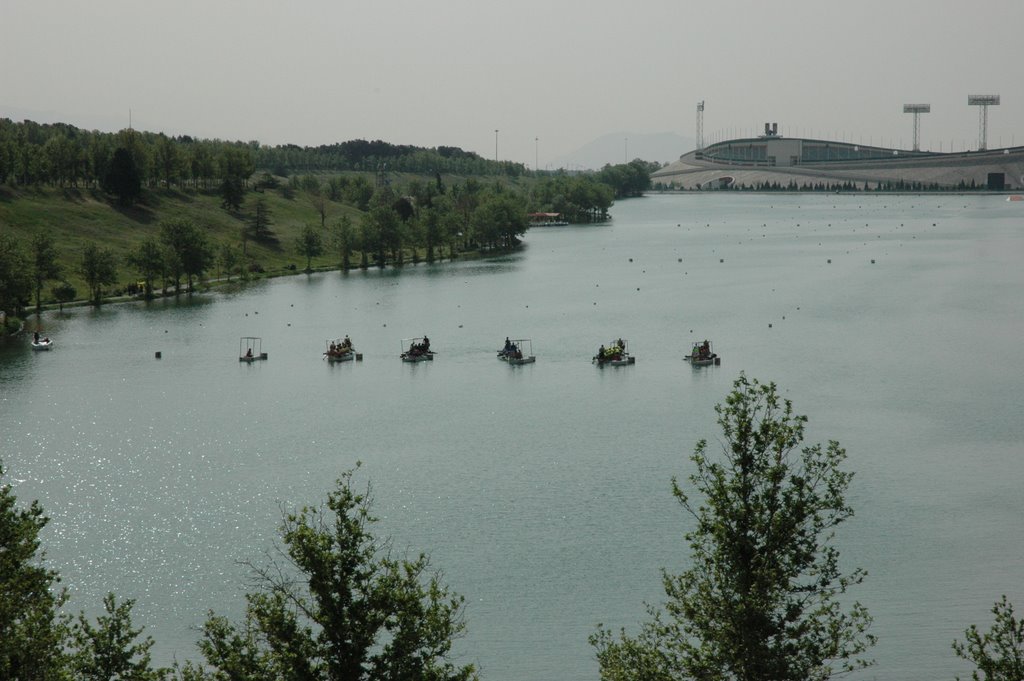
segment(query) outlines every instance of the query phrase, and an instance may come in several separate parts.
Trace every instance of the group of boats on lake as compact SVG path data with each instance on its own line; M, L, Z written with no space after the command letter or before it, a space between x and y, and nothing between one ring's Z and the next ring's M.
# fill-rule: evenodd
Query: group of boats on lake
M619 338L601 345L591 361L598 366L626 366L635 364L637 358L628 350L628 341ZM533 364L536 360L531 339L525 338L512 339L506 336L504 346L497 351L497 359L511 365ZM433 360L436 353L432 350L428 336L402 339L400 358L404 362L414 363ZM327 348L322 357L331 363L363 360L362 353L357 353L349 336L326 341ZM690 353L682 358L693 366L720 365L720 357L714 351L710 340L693 343ZM268 354L262 350L262 338L249 336L240 338L239 361L248 363L268 359ZM49 351L53 346L53 341L35 331L31 345L34 351Z
M598 366L626 366L635 364L637 358L629 352L628 341L619 338L601 346L591 361ZM536 362L531 339L506 337L503 347L497 350L497 359L510 365L532 364ZM403 362L415 363L434 360L436 352L431 348L430 339L425 336L402 339L400 357ZM326 340L327 349L323 352L323 358L332 363L362 360L362 353L357 353L349 336L345 334L345 338ZM714 352L710 341L693 343L692 351L683 358L694 366L720 365L720 357ZM267 358L267 353L262 351L261 339L257 337L243 337L240 341L239 361L250 362Z

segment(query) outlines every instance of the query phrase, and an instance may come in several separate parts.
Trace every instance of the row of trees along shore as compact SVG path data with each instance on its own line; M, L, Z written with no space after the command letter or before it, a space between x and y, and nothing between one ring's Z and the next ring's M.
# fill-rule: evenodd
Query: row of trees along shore
M84 130L66 123L41 124L30 121L16 122L0 117L0 183L22 186L43 185L82 188L102 188L130 200L136 184L140 187L211 189L227 182L245 182L258 168L277 177L341 172L400 173L470 177L498 176L511 179L565 175L564 171L530 171L521 163L488 160L456 147L423 148L380 141L354 140L311 148L290 144L271 146L250 142L198 139L187 135L175 136L129 129L114 133ZM649 174L662 166L637 159L630 163L604 167L596 179L612 188L615 198L640 195L649 186Z
M453 147L430 149L359 140L315 148L204 140L128 130L112 133L85 131L66 124L44 125L0 119L0 194L9 205L48 195L66 211L60 220L43 209L8 219L13 229L0 231L0 311L8 312L10 323L34 300L35 308L85 299L97 305L108 296L151 294L192 288L194 280L227 279L298 270L288 257L300 257L306 267L380 267L516 248L529 226L528 213L557 212L573 224L606 220L613 200L641 195L649 185L649 173L659 166L639 160L589 173L531 173L519 164L495 163ZM109 239L83 240L75 223L77 207L103 205L108 213L79 218L90 223L110 221ZM194 198L219 200L219 207L193 208ZM35 223L19 233L18 219ZM480 174L459 178L454 172Z
M48 522L38 501L20 508L10 484L0 484L0 678L22 681L283 681L297 679L308 681L464 681L480 678L474 666L453 661L453 643L466 632L465 599L442 582L426 554L397 556L386 539L374 536L370 485L356 486L355 469L342 472L325 504L284 512L278 542L263 561L246 563L252 583L240 622L211 611L196 641L201 661L188 660L163 669L152 664L153 639L131 621L135 600L108 593L96 620L68 612L69 597L57 571L46 566L39 534ZM832 533L854 513L844 498L853 475L840 469L846 453L837 442L802 447L806 417L796 415L774 386L739 375L725 401L716 407L722 439L721 453L711 454L704 439L696 445L685 484L673 478L670 489L682 508L692 565L677 575L664 571L665 610L649 607L651 617L636 636L599 627L591 637L602 681L669 681L688 678L748 681L819 681L874 664L866 655L876 639L867 631L872 620L864 607L846 600L847 589L862 584L866 571L841 572ZM972 625L952 646L954 654L973 664L976 681L1020 681L1024 676L1024 627L1004 595L991 609L996 621L987 632Z

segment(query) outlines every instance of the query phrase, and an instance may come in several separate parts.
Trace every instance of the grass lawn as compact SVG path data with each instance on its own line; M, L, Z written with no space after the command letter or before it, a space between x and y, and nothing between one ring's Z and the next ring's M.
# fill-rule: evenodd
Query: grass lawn
M271 228L277 242L256 242L250 239L247 245L247 261L271 276L305 269L305 257L298 254L295 242L306 223L319 227L321 218L309 194L297 190L292 198L286 198L279 190L247 191L241 211L235 213L222 209L220 195L214 190L145 190L140 204L124 208L96 189L24 188L0 187L0 230L14 237L26 249L36 231L48 231L54 239L64 277L77 289L79 299L87 297L88 289L79 272L80 254L86 244L93 243L112 250L117 255L119 284L109 288L116 291L139 279L138 273L127 264L126 256L148 238L159 238L160 223L171 218L185 218L206 229L215 255L223 244L230 244L241 254L241 227L251 222L257 199L264 198L271 217ZM362 212L350 206L328 201L327 206L326 231L322 234L327 252L311 262L314 269L337 267L340 257L329 250L329 227L346 214L357 225ZM44 290L44 302L52 302L50 288L58 282L50 281ZM215 268L205 276L217 278L220 274Z

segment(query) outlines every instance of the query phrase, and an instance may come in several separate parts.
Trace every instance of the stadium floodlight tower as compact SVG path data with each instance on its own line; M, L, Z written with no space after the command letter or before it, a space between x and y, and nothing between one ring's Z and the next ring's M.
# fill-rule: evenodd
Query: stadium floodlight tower
M703 135L703 123L704 101L702 100L697 104L696 113L696 146L698 151L702 151L704 146Z
M968 95L968 105L979 106L979 150L983 151L987 149L987 110L988 106L1000 105L1000 95Z
M913 113L913 151L919 151L919 117L921 113L930 113L930 104L905 104L903 107L903 113Z

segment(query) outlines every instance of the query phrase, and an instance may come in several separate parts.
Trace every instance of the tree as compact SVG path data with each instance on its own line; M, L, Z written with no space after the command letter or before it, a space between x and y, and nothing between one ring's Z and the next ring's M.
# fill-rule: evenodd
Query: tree
M58 587L60 581L57 572L43 567L45 555L40 549L39 535L49 520L36 500L26 509L16 508L17 501L8 484L0 484L0 678L27 681L57 679L64 666L63 644L67 636L66 620L58 612L67 600L66 590ZM3 468L0 464L0 481L3 477Z
M362 216L362 226L367 242L366 246L368 250L374 250L377 255L377 263L380 268L385 267L387 250L394 252L401 246L401 221L395 209L386 203L381 202L374 205Z
M495 245L505 248L511 248L518 243L518 237L523 235L529 226L525 206L517 197L509 193L488 194L473 211L472 220L475 232L480 240L490 245Z
M130 613L135 601L130 599L118 605L114 593L109 593L104 599L105 614L98 617L94 627L82 612L71 632L73 651L71 655L71 668L80 680L87 681L159 681L167 677L171 670L162 668L152 669L150 650L155 642L148 636L137 642L143 628L133 629Z
M227 176L222 179L220 187L222 201L221 206L228 210L239 211L244 197L245 190L243 181L241 178L233 176Z
M61 268L58 262L58 255L51 235L47 232L39 232L34 235L31 245L33 261L32 274L35 291L36 311L41 313L41 294L46 281L60 277Z
M30 272L29 262L18 241L6 234L0 232L0 310L18 315L31 294L32 288L32 278Z
M248 594L245 621L240 627L212 614L204 625L199 647L207 664L215 670L215 679L303 679L309 681L363 681L391 679L467 680L477 678L472 665L457 667L448 660L454 638L463 633L463 598L450 592L429 569L429 560L422 554L411 560L392 557L387 545L372 536L369 489L358 493L352 482L353 470L341 476L325 507L307 508L286 515L281 528L283 542L278 559L263 567L253 567L260 591Z
M248 149L244 147L226 146L222 150L218 159L222 182L220 189L222 198L222 206L228 210L239 211L244 197L246 180L253 174L255 167Z
M871 620L865 608L856 602L844 613L838 600L850 586L861 583L866 573L859 569L844 575L838 568L839 551L832 543L835 528L854 514L843 498L853 474L838 469L846 453L834 440L823 450L820 444L797 450L803 440L805 416L794 416L790 400L781 400L773 383L761 384L740 374L724 404L715 407L723 437L723 459L711 460L705 439L698 443L691 458L696 470L687 479L701 500L694 499L673 479L673 494L696 523L685 536L692 552L692 566L677 576L663 571L667 617L651 606L652 620L644 624L637 639L602 628L592 636L603 679L734 679L738 681L801 681L827 679L834 674L873 664L860 656L875 642L867 630Z
M313 225L306 224L303 228L300 236L296 238L296 248L300 255L305 256L307 263L305 270L307 273L312 271L311 264L312 258L322 255L323 251L323 241L321 235Z
M334 224L331 235L331 242L333 247L338 251L340 258L340 265L343 271L348 271L351 267L351 257L355 236L355 231L351 219L348 215L344 215Z
M92 300L94 305L99 306L101 302L103 286L116 283L117 279L116 257L111 250L98 247L95 243L90 243L85 246L82 253L82 258L79 271L90 290Z
M1024 678L1024 619L1017 620L1014 616L1013 608L1004 594L1000 601L996 602L991 610L996 620L988 633L981 633L975 624L965 631L965 641L954 641L952 645L954 651L961 658L972 663L978 668L972 672L972 680L977 681L1019 681Z
M177 218L163 222L160 227L160 240L174 257L169 261L173 264L180 265L180 272L185 274L189 291L193 290L192 277L200 275L213 264L214 256L205 231L186 218ZM178 279L176 275L176 285Z
M120 147L115 150L103 183L104 190L117 196L119 203L123 205L133 205L141 195L141 174L132 153L124 147Z
M153 283L156 278L165 276L168 270L166 252L154 238L147 238L136 250L128 255L128 262L141 274L144 284L144 294L146 298L151 298L153 294Z
M59 305L59 310L63 311L63 304L73 301L77 295L77 291L73 285L66 281L63 281L51 289L51 293Z
M315 188L309 190L310 203L320 218L321 229L325 229L327 213L329 205L328 197L314 178Z
M165 135L161 134L157 140L154 152L154 161L157 172L164 182L168 189L177 181L181 164L179 148L176 143Z
M229 244L222 244L218 257L219 264L223 272L227 274L227 279L230 283L233 273L238 269L240 262L239 254L236 249Z
M247 255L247 243L250 238L263 242L274 242L276 238L270 228L273 222L270 209L265 199L262 196L256 199L251 223L243 225L241 231L243 256Z

